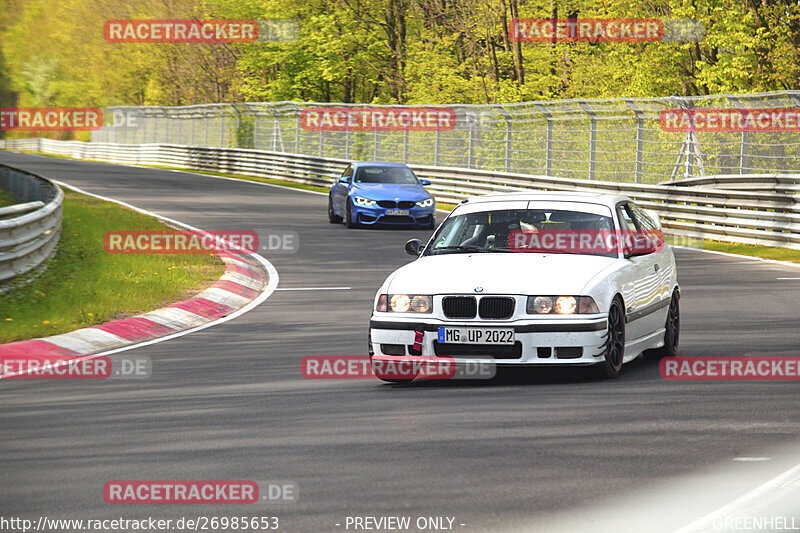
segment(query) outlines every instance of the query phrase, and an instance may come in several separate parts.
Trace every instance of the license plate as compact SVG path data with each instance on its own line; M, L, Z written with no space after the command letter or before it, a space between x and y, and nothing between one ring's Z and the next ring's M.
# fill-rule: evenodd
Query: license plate
M408 216L410 212L409 210L391 209L387 209L386 211L386 215L393 216Z
M470 328L448 327L438 327L438 342L443 343L466 344L514 344L515 340L514 329L488 328Z

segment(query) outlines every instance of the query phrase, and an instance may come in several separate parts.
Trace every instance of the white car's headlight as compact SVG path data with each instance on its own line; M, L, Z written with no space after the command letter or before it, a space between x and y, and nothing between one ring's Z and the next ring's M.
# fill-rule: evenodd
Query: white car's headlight
M594 314L599 312L597 305L591 297L587 296L529 296L527 300L526 311L529 314L549 314L551 313L564 315L577 314Z
M376 311L383 312L389 312L404 313L408 312L423 313L432 313L432 297L428 295L386 294L380 294L376 308Z
M432 198L428 198L428 199L417 202L416 201L416 206L424 208L426 207L430 207L434 205L434 199Z
M354 203L359 206L368 207L374 207L378 203L374 200L368 199L356 196L354 196Z

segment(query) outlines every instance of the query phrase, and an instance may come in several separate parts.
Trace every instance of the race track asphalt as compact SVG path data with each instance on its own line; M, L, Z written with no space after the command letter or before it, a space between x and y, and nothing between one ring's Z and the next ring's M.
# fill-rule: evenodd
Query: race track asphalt
M661 379L657 363L639 360L626 366L620 379L598 382L578 373L551 372L472 383L426 383L403 387L362 380L308 381L300 375L300 359L307 355L364 355L372 297L387 274L412 259L402 251L407 238L428 236L429 231L353 229L327 223L325 195L194 174L0 152L0 161L209 230L295 231L300 237L300 250L294 255L265 255L280 272L279 289L256 309L230 322L179 338L133 350L153 360L152 378L138 381L17 381L0 383L0 516L78 518L216 516L279 516L283 531L344 531L346 516L454 516L456 531L536 530L537 520L608 501L618 503L683 476L699 476L732 466L736 456L759 456L776 447L796 447L800 426L797 382L674 382ZM800 355L800 278L797 268L682 249L676 251L682 295L681 356ZM299 502L280 506L158 506L108 505L103 498L103 484L114 479L221 479L294 480L300 488ZM742 482L691 495L695 501L711 500L749 488ZM651 531L663 530L659 511L680 524L680 509L663 509L654 500ZM352 287L346 290L282 290L282 288ZM781 470L761 465L764 481Z

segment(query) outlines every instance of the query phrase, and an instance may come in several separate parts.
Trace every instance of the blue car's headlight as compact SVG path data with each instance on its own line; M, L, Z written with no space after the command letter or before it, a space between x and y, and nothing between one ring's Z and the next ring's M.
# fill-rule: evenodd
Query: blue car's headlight
M374 200L372 200L356 196L354 196L354 203L359 206L366 207L374 207L378 203Z
M415 203L419 207L425 208L426 207L430 207L434 205L434 200L433 198L429 198Z

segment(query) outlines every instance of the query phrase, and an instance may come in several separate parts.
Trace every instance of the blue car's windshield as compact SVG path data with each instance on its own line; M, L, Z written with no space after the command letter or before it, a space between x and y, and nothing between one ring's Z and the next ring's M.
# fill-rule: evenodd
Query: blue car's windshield
M400 167L391 167L370 166L366 167L359 167L355 175L354 183L374 183L397 184L418 184L416 177L409 169Z

